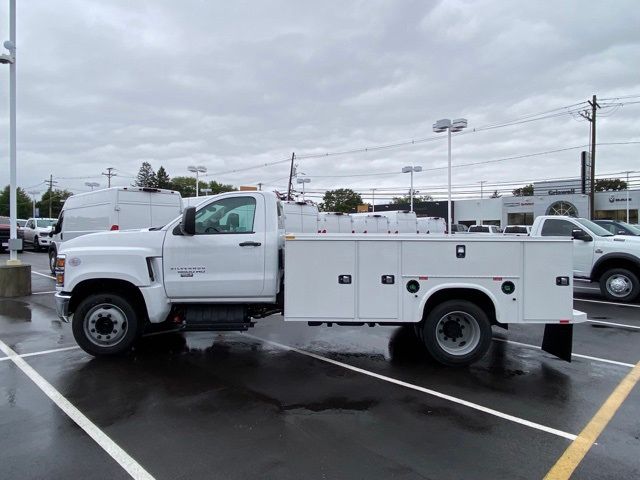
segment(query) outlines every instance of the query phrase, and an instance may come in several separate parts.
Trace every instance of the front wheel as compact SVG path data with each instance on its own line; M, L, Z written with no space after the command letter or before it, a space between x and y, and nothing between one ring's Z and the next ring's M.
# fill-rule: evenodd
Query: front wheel
M474 303L463 300L452 300L441 303L430 311L424 321L422 338L429 354L438 362L448 366L467 366L482 358L486 353L491 343L492 331L490 322L485 312Z
M640 282L635 274L629 270L622 268L614 268L604 273L600 279L600 289L603 296L607 299L612 301L627 302L631 302L637 297L640 292Z
M88 353L95 356L112 355L123 353L129 349L142 331L142 319L130 301L125 297L119 294L106 293L90 295L81 302L76 309L73 316L72 327L74 337L80 347Z
M49 249L49 265L51 273L55 275L57 250L53 249Z
M36 251L40 251L41 248L39 239L36 235L36 237L34 237L33 246L33 250Z

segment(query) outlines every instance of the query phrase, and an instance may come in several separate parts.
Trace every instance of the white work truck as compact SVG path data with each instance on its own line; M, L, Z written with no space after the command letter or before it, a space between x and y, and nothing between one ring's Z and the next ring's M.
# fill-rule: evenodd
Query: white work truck
M197 206L186 208L183 215L161 228L132 232L107 232L87 235L64 243L56 259L56 307L60 319L71 322L76 342L92 355L116 354L129 349L148 324L166 322L187 331L246 331L256 319L284 311L284 321L323 325L412 325L429 352L438 362L450 365L467 365L484 356L492 340L492 327L518 323L546 324L543 349L570 360L572 324L586 319L585 314L572 310L571 241L565 238L552 239L432 236L373 234L285 234L282 205L274 194L267 192L227 192Z
M557 237L561 236L573 239L573 275L577 278L598 282L603 296L613 301L631 302L640 296L640 237L621 235L615 235L606 229L587 219L562 216L539 216L535 220L530 233L531 237Z

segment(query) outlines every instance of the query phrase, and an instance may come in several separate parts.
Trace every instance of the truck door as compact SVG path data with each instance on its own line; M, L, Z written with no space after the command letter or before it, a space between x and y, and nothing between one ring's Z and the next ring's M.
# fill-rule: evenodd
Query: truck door
M594 241L589 242L573 239L573 268L575 276L585 277L589 277L590 275L594 252ZM541 236L561 236L572 237L572 231L577 229L584 230L578 225L563 219L545 219L542 227Z
M265 205L262 195L246 195L228 196L201 206L196 213L196 234L192 236L181 235L178 227L167 234L163 252L163 263L165 287L168 296L172 298L191 298L208 299L251 297L260 297L264 290L265 262Z

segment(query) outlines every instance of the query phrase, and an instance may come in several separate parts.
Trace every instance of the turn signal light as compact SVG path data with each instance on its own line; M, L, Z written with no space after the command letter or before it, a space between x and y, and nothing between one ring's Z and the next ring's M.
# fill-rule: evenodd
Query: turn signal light
M64 269L65 267L65 262L66 258L62 256L58 256L56 259L56 268Z
M118 231L119 229L119 225L115 224L110 227L111 232L112 231Z
M56 276L56 282L57 286L63 286L64 284L64 273L57 273Z

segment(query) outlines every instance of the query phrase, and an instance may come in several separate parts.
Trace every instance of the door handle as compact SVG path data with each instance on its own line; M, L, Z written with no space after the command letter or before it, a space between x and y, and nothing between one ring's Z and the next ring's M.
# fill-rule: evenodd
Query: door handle
M239 246L244 247L249 246L253 246L258 247L256 246L261 246L261 243L259 242L250 241L247 241L239 243Z

